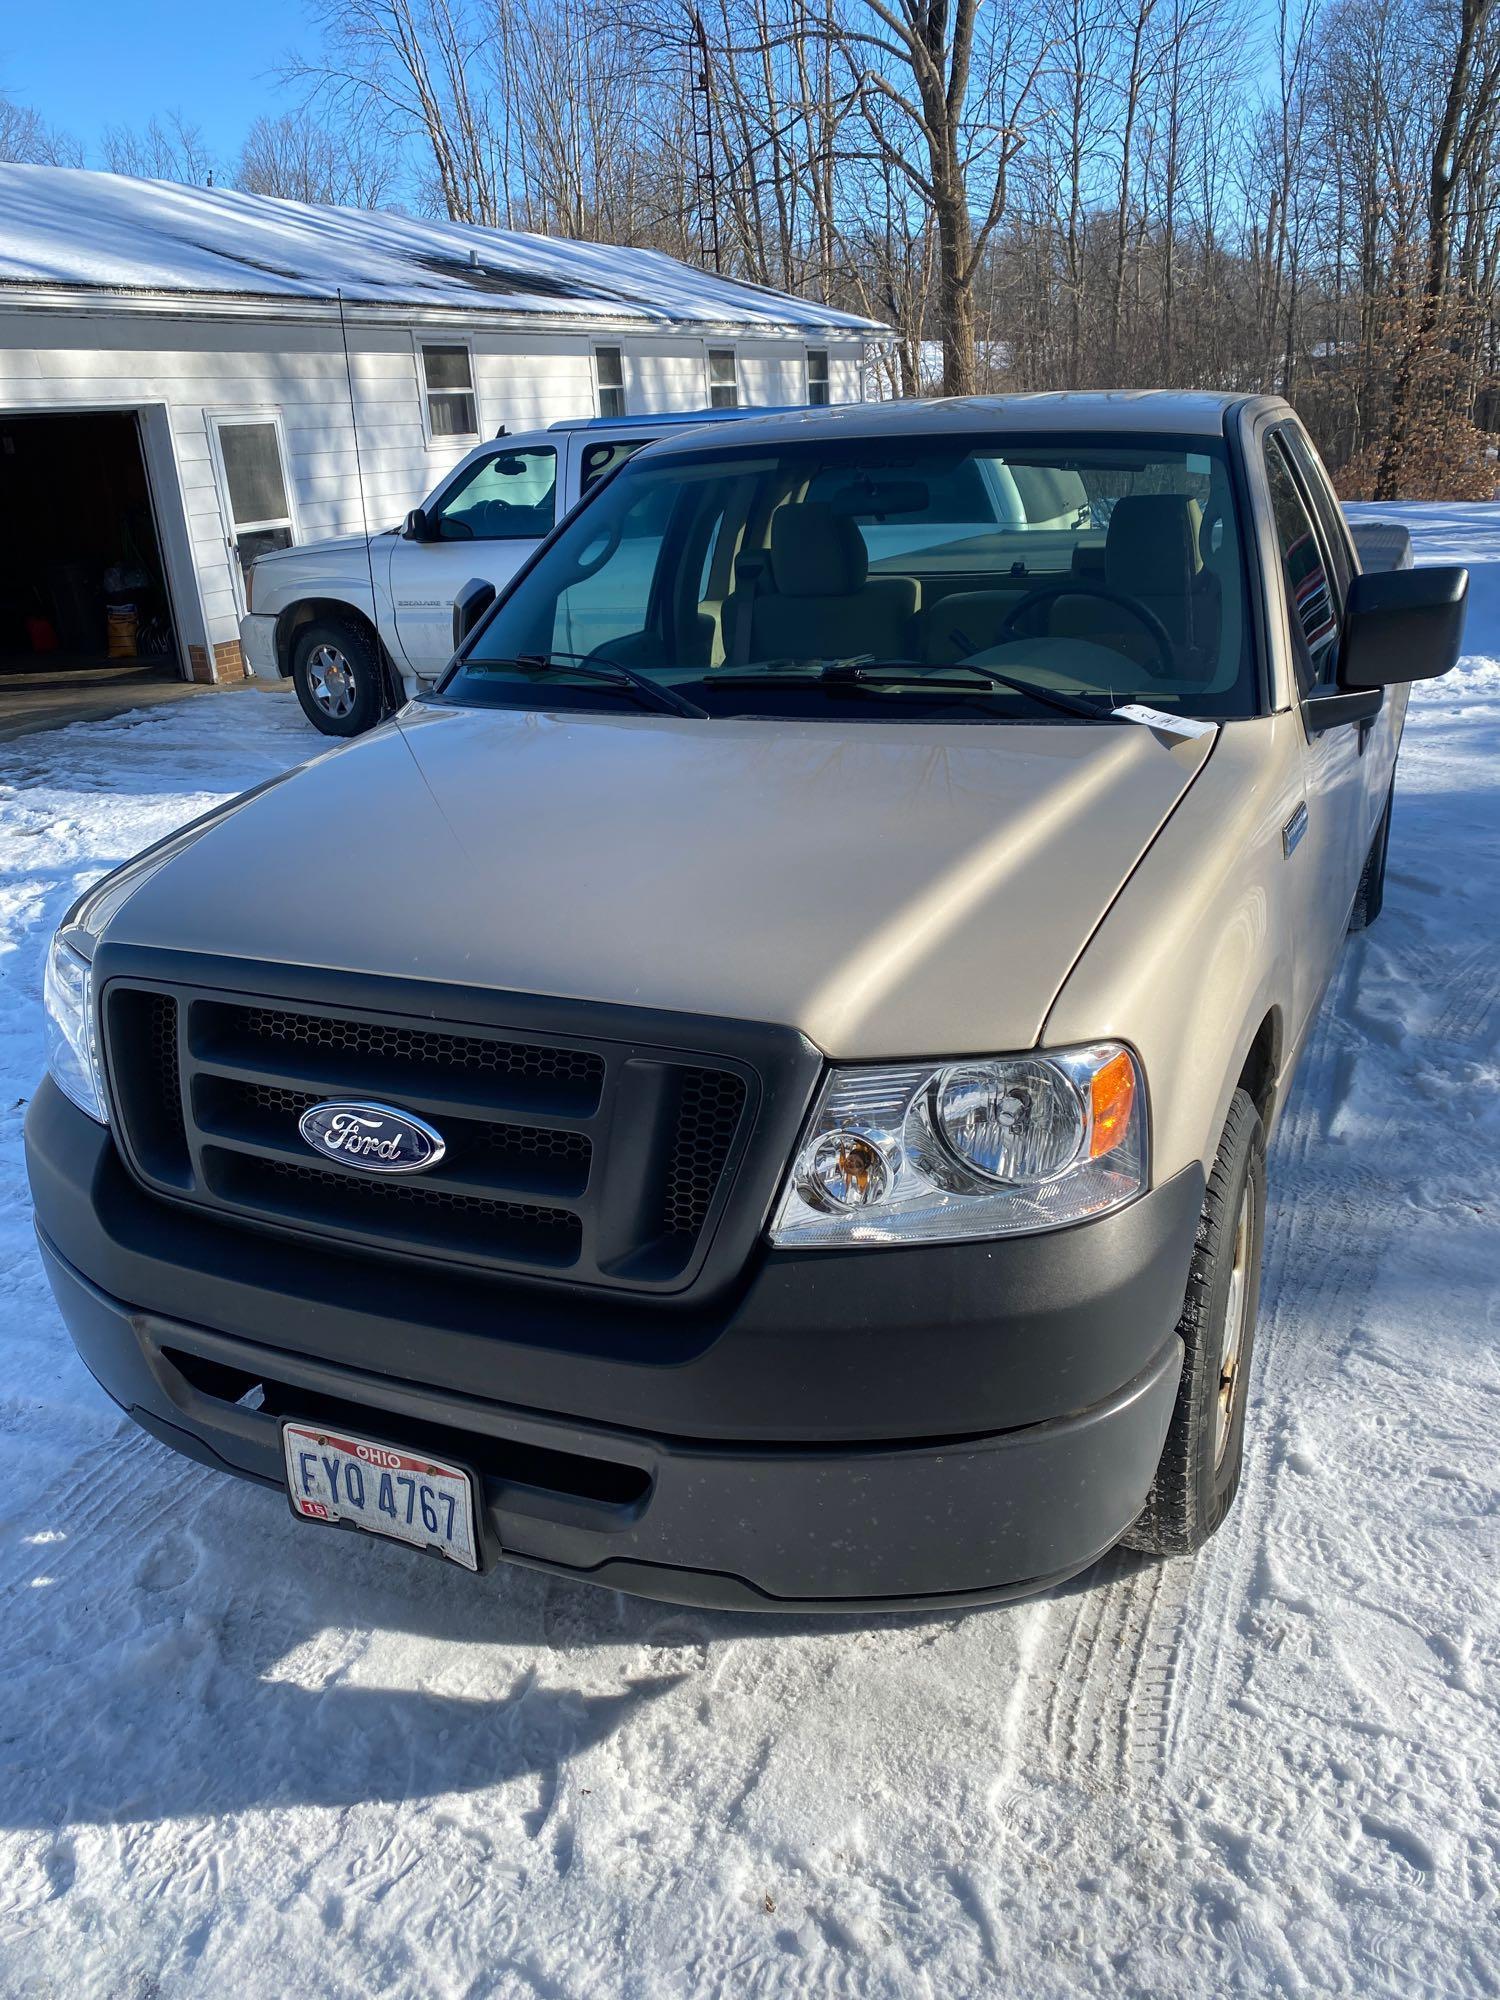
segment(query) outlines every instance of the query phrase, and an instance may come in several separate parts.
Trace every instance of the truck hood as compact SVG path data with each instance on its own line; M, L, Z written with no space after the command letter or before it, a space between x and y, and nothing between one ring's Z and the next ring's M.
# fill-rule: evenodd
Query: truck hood
M394 529L374 530L369 536L359 533L323 538L313 542L295 543L286 548L268 551L256 558L257 565L277 565L289 559L317 557L355 553L363 560L366 548L382 538L388 538L398 532Z
M1032 1046L1060 984L1119 888L1201 768L1214 738L1175 742L1141 725L848 723L431 708L413 709L373 736L326 755L229 815L142 885L112 921L108 935L134 944L787 1024L838 1058L928 1057Z

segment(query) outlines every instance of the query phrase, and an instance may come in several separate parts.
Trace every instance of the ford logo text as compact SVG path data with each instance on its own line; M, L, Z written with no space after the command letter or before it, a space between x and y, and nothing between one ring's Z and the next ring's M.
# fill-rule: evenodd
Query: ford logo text
M446 1148L441 1134L424 1120L391 1107L373 1103L328 1101L310 1106L297 1121L300 1135L310 1148L344 1165L373 1173L410 1174L430 1169L443 1158Z

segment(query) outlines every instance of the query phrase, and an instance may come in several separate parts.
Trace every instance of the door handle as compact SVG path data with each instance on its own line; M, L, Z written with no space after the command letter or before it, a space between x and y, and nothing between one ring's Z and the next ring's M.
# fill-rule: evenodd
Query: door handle
M1282 828L1282 837L1284 858L1289 858L1307 831L1309 817L1306 802L1301 802Z

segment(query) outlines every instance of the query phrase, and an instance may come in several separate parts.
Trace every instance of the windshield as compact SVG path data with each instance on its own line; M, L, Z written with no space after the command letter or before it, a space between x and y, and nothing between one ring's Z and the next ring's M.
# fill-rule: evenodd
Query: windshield
M839 438L632 460L565 528L485 625L444 687L443 699L473 704L595 708L651 700L689 712L906 720L926 713L973 722L1095 720L1126 700L1208 719L1256 713L1233 491L1222 440L1073 436L1045 438Z

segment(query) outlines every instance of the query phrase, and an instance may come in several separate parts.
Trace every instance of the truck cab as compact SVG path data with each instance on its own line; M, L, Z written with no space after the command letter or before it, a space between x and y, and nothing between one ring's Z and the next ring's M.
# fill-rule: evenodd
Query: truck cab
M679 430L767 412L735 408L624 417L563 419L543 429L512 434L503 430L469 451L399 527L269 551L252 564L246 587L248 608L240 626L241 650L250 675L262 686L283 688L289 679L310 722L325 735L361 735L392 709L434 683L452 655L452 601L469 580L504 586L576 502L641 447Z

